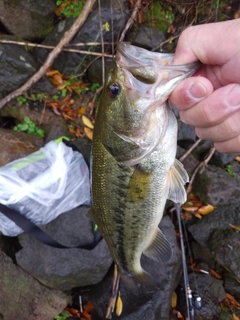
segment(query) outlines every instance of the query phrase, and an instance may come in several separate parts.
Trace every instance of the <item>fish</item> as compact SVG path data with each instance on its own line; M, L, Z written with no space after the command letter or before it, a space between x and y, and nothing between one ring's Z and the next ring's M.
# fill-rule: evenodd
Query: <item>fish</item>
M144 255L151 259L165 263L172 259L172 247L158 226L162 218L167 198L179 204L186 202L186 192L184 186L188 181L188 175L183 166L176 158L177 138L177 121L168 104L168 97L174 89L181 81L195 72L199 65L195 63L178 66L171 65L173 54L163 54L149 51L120 41L117 48L116 57L107 73L97 112L93 135L91 172L92 186L92 208L89 215L94 220L107 244L114 261L122 277L133 280L138 286L151 289L162 288L161 284L141 267L141 256Z

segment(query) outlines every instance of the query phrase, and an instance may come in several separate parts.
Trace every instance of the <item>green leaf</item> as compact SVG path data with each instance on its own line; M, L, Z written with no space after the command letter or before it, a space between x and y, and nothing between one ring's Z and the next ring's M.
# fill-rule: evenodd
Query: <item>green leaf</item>
M25 124L19 124L18 127L20 131L24 131L28 130L28 124L24 123Z
M27 124L33 123L32 122L28 116L26 116L24 118L24 122Z

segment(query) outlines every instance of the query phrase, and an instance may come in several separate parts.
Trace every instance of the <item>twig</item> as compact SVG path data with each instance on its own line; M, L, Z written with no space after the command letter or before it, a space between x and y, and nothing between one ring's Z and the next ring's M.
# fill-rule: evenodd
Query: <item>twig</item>
M183 162L188 155L190 154L193 149L195 149L202 140L203 139L199 139L183 154L179 159L179 161Z
M111 296L109 300L107 312L105 317L106 319L110 319L112 318L112 314L114 311L116 303L118 290L119 288L120 276L118 272L116 264L114 264L114 273L113 277L112 292Z
M215 151L215 149L213 146L209 151L207 155L205 157L203 161L198 164L196 168L195 168L191 178L189 182L189 184L187 188L187 195L191 190L191 188L194 180L196 176L196 175L200 169L205 167L210 160L213 155Z
M133 23L136 17L138 10L139 9L141 4L141 0L137 0L136 4L135 5L134 9L130 17L127 22L125 27L124 30L123 30L121 35L119 41L123 41L126 34L126 33Z
M18 41L2 39L0 39L0 43L9 44L13 44L23 46L34 47L38 48L53 49L55 48L55 46L47 45L32 43L33 42ZM100 42L85 42L87 43L79 42L81 43L76 43L66 44L66 47L71 46L99 46L103 44ZM105 42L103 43L107 45L112 44L112 42ZM69 51L72 49L62 49L65 51ZM84 53L89 51L83 51ZM73 52L75 52L74 50ZM76 52L78 52L77 50ZM82 52L81 50L80 52Z
M102 54L104 54L104 47L103 30L102 21L101 8L101 4L100 0L98 0L99 17L100 29L100 35L102 44L101 49L102 47ZM102 56L102 82L104 85L105 77L105 63L104 56Z
M41 67L25 84L16 90L12 92L1 100L0 101L0 109L3 108L6 103L20 95L24 92L26 91L44 75L49 67L51 66L55 59L59 54L62 50L65 45L73 38L76 33L81 27L86 20L96 0L88 0L85 5L81 13L77 19L76 19L71 28L67 31L66 31L64 35L56 47L52 50L48 56L46 61L45 62Z
M90 114L91 116L93 113L94 105L97 95L102 91L104 86L103 85L96 90L92 99L92 104Z
M155 51L162 47L164 45L170 42L179 37L179 35L175 35L177 36L171 36L167 39L163 41L158 45L154 47L151 51Z

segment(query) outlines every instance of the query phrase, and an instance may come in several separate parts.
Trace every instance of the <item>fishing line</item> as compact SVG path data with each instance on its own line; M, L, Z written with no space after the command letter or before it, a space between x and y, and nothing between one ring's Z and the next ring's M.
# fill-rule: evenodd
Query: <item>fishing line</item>
M186 240L188 252L190 259L191 263L193 262L193 258L190 247L187 233L186 224L183 218L182 223L184 231L184 235ZM194 269L192 267L192 269L194 276L194 278L193 276L195 286L197 293L199 292L197 280L196 278Z
M187 314L189 320L193 320L195 319L194 314L194 309L201 309L201 297L196 294L193 298L191 287L190 289L189 281L188 272L187 268L185 251L182 227L182 221L181 219L179 205L176 203L174 203L176 210L177 217L179 226L180 240L181 249L182 253L182 260L184 279L184 285L186 298Z

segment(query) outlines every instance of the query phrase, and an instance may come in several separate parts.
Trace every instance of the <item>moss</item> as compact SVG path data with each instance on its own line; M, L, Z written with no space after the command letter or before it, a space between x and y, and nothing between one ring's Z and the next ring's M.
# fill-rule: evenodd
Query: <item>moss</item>
M169 27L173 22L175 18L174 14L172 10L171 6L167 6L167 10L163 10L163 8L159 1L153 1L152 6L152 11L148 12L145 13L145 19L146 23L149 23L149 14L150 16L150 26L154 28L156 28L164 32L168 32Z

